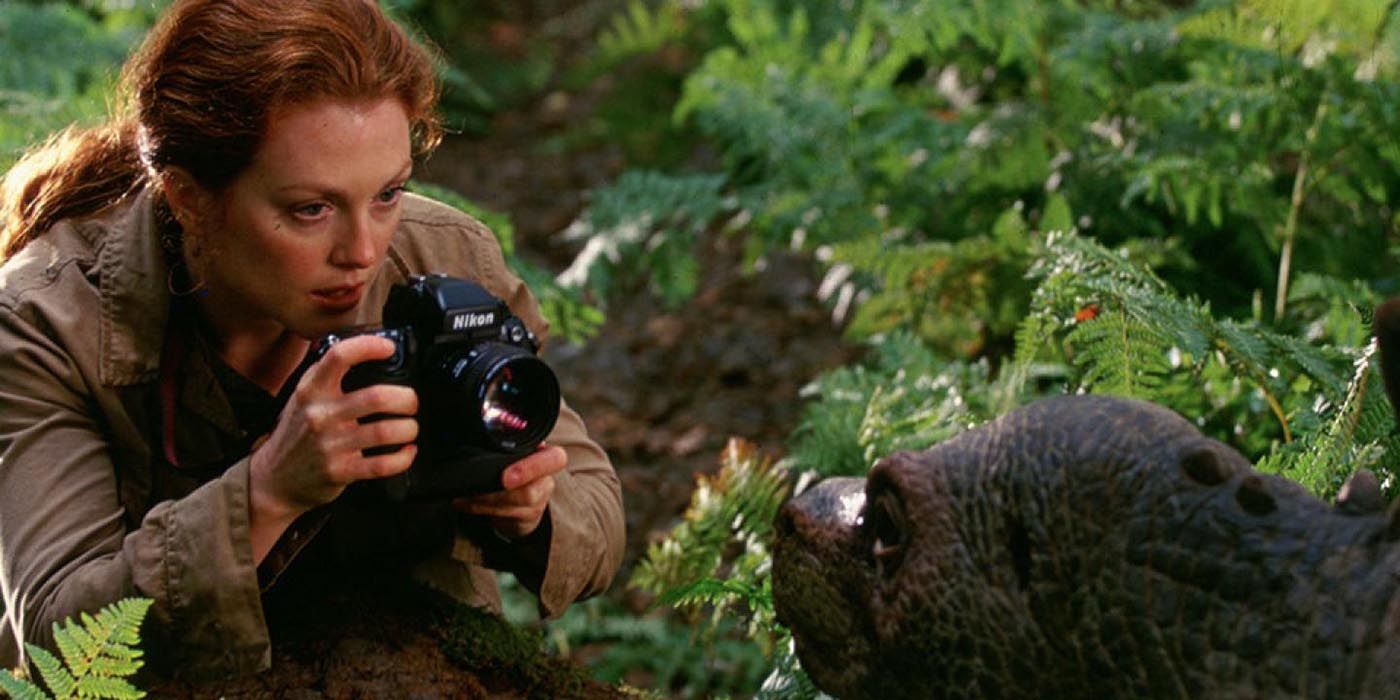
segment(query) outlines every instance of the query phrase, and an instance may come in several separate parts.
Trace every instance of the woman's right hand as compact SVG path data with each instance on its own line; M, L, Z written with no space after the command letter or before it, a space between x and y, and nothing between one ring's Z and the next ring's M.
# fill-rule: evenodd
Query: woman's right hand
M393 354L394 344L385 338L362 334L337 343L303 374L268 439L253 452L250 463L250 507L254 530L263 530L258 525L269 525L276 531L268 548L292 521L307 510L334 500L348 485L356 481L390 476L408 469L418 452L413 442L418 434L416 393L408 386L380 384L345 393L340 384L351 367L364 362L387 359ZM366 448L403 445L390 454L364 455ZM377 413L394 416L363 423L360 419ZM262 556L258 540L255 536L254 552Z

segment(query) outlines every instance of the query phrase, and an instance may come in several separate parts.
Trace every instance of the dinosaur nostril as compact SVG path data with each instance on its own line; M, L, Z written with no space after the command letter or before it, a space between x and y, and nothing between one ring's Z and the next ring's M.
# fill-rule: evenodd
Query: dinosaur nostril
M1229 469L1215 452L1207 448L1200 448L1189 453L1181 460L1181 468L1191 479L1203 485L1210 486L1220 484L1229 478Z
M775 533L776 536L782 538L790 537L795 534L796 530L795 518L800 517L800 513L799 509L795 507L792 500L789 500L780 507L774 523Z
M1266 484L1262 478L1256 474L1245 477L1236 493L1236 500L1245 511L1253 515L1262 516L1272 513L1276 508L1274 497L1268 492Z

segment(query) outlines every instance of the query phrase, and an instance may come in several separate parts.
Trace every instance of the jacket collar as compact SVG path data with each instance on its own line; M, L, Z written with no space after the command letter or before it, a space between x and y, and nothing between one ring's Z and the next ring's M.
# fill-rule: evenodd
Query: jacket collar
M106 229L99 239L98 270L100 283L101 315L99 327L101 354L100 378L104 385L125 386L153 381L157 378L162 345L169 315L171 296L167 282L169 270L162 250L154 208L154 199L148 190L143 189L128 201L94 223Z

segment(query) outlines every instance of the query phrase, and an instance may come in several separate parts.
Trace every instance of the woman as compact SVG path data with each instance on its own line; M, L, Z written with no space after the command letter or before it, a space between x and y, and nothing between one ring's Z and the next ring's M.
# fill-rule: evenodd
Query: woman
M555 615L576 599L605 590L620 563L623 535L620 488L608 460L567 405L543 448L505 469L502 491L441 506L396 505L351 485L402 472L414 461L417 399L408 387L379 385L344 393L340 381L351 366L391 355L393 344L371 335L345 339L301 372L313 339L346 326L376 322L390 286L415 273L441 272L474 280L499 297L542 338L545 326L529 290L505 268L496 240L480 223L440 204L404 193L414 161L437 143L436 86L429 57L371 3L358 0L176 0L124 69L124 112L103 128L62 135L18 164L5 179L0 208L0 578L6 622L0 626L0 668L20 664L23 642L48 645L52 622L133 595L155 599L143 636L153 664L188 677L231 676L267 668L275 612L315 602L329 585L366 586L381 575L412 575L471 604L500 606L488 565L511 570L539 595L542 611Z

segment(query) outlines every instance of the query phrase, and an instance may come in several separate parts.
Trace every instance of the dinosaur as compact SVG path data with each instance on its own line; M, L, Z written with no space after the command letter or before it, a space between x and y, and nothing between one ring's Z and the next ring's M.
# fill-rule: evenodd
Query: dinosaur
M846 700L868 698L1400 698L1400 503L1388 510L1375 475L1359 470L1344 486L1334 504L1324 503L1290 480L1254 471L1245 457L1166 408L1125 398L1084 395L1042 399L921 452L897 452L881 460L865 478L827 478L784 504L775 524L773 591L778 620L791 630L799 660L820 688ZM1400 300L1391 300L1375 313L1382 372L1392 405L1400 405Z

